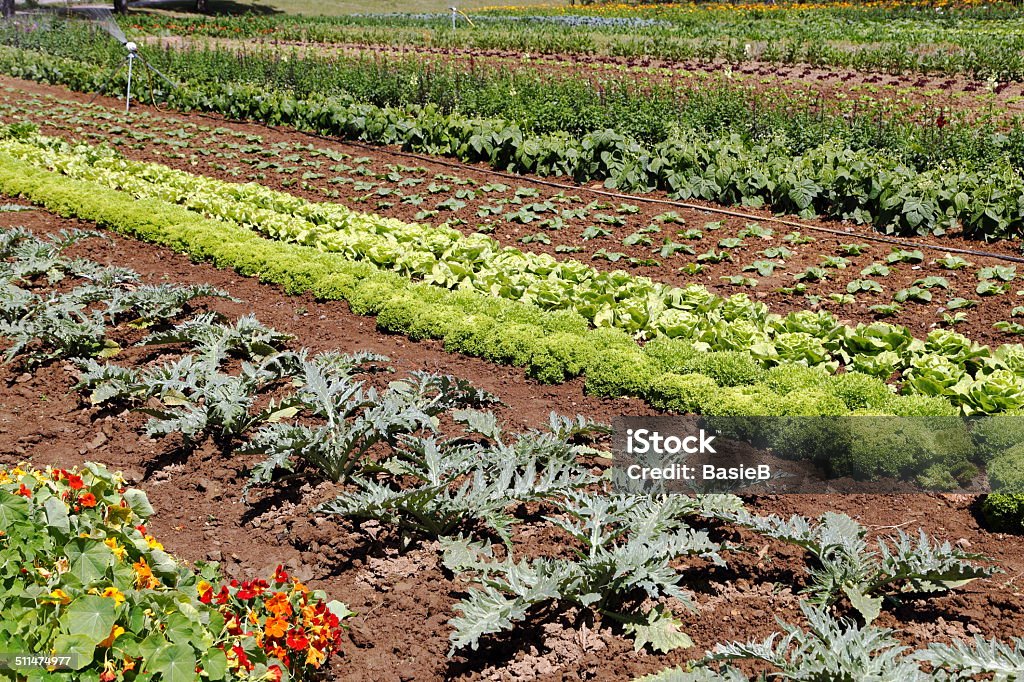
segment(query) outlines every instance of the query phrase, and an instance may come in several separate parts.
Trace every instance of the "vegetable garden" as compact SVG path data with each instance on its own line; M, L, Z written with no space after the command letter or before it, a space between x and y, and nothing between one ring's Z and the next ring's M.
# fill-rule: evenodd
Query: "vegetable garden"
M454 31L436 16L178 18L158 13L128 15L123 27L180 87L136 80L131 113L111 98L128 83L109 74L122 48L79 22L15 19L0 39L0 349L0 640L13 652L74 655L64 669L6 670L13 679L98 680L466 679L739 680L774 674L799 680L1018 679L1024 670L1018 579L1024 573L1023 332L1024 139L1017 110L1020 10L1007 6L782 7L669 5L633 8L595 4L573 9L487 10ZM612 486L611 417L662 414L867 417L973 418L973 432L916 480L932 493L876 495L631 495ZM864 447L847 463L817 462L834 474L868 481L908 473ZM820 87L796 69L849 70ZM984 496L946 493L986 479L1001 490Z

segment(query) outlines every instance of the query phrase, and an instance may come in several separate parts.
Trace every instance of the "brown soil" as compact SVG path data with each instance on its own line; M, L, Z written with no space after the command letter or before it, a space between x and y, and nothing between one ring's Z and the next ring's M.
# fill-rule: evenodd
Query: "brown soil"
M116 100L101 98L99 107L83 106L91 97L56 87L0 77L0 113L41 123L42 132L80 141L115 143L128 158L159 163L232 182L251 181L316 201L333 201L407 221L420 221L416 214L471 188L477 195L457 211L441 210L427 221L466 221L455 226L467 234L484 228L503 244L564 259L574 258L602 270L627 269L632 273L677 286L698 283L723 296L742 291L781 314L804 309L828 309L846 323L869 323L880 319L868 306L891 303L895 293L930 275L946 278L949 289L932 288L932 303L907 302L889 321L907 326L918 338L943 325L946 300L958 297L978 302L955 329L980 343L997 344L1016 342L1016 336L992 329L994 322L1011 320L1020 301L1012 282L1007 294L983 297L975 293L979 268L1009 264L995 257L965 256L974 265L961 270L947 270L934 263L948 249L965 249L1019 259L1019 241L982 243L953 236L907 238L907 249L922 248L925 259L921 264L892 264L890 276L862 276L860 271L873 262L884 262L894 245L871 240L880 235L866 226L793 219L814 242L797 246L782 239L794 228L774 223L768 210L736 209L752 218L738 218L709 212L717 206L706 202L690 202L710 211L647 202L643 199L669 200L664 193L613 199L600 194L600 185L553 187L530 177L496 174L481 166L468 166L385 148L330 141L286 129L228 122L217 116L167 113L138 105L129 117L106 108L117 106ZM562 230L543 229L538 222L555 214L543 212L537 221L524 225L506 220L503 214L518 211L519 205L502 206L498 215L479 218L476 211L501 197L512 198L519 187L537 194L520 200L523 205L551 200L559 210L584 207L597 200L606 206L590 210L585 218L566 219ZM793 276L820 265L825 257L839 255L841 244L866 243L867 248L844 268L825 268L827 280L808 284L806 293L821 296L818 302L808 301L803 295L781 291L796 284ZM711 249L722 251L718 241L735 237L753 220L775 231L771 238L745 237L741 246L729 249L731 261L704 264L704 270L694 276L678 269L696 263L698 255ZM885 287L882 293L858 293L852 303L832 301L829 296L846 294L849 281L870 278ZM333 182L332 161L318 155L317 149L348 155L347 165L353 166L344 185ZM585 241L579 235L601 214L623 219L623 225L603 225L611 234ZM650 236L652 245L623 246L622 239L654 223L661 231ZM695 253L664 256L655 253L667 239L692 246ZM419 207L375 194L378 188L423 196ZM774 260L781 265L768 277L743 269L756 261ZM399 175L423 181L412 189L386 177L398 166L416 167ZM783 262L760 255L763 250L784 245L795 253ZM678 213L684 223L660 223L654 219L670 209ZM700 240L686 240L676 233L693 227L704 231ZM757 286L732 285L723 277L752 277ZM509 187L503 192L484 193L478 188L498 181ZM551 242L522 244L520 239L540 233ZM623 256L615 262L593 258L600 250ZM635 206L638 212L618 214L615 209L623 202ZM144 131L156 136L139 143L131 135ZM656 260L657 264L629 265L630 258ZM359 180L373 181L372 189L356 189ZM269 161L280 161L281 169L257 167ZM841 231L843 237L815 231L819 228ZM558 253L558 246L579 249L578 253ZM711 231L704 225L722 220L721 228ZM278 157L266 158L264 150L281 151ZM305 171L316 171L316 178L301 179ZM434 195L426 190L433 184L443 188Z
M797 593L806 581L800 554L793 548L713 525L712 534L750 546L751 553L728 553L728 569L694 565L687 586L695 593L700 612L682 616L696 647L669 655L638 654L610 623L573 610L538 614L513 634L488 641L479 651L446 658L451 606L466 590L440 567L434 543L414 543L404 550L391 532L371 523L352 525L313 515L310 509L337 489L327 483L268 493L251 508L239 502L246 468L254 459L227 452L208 442L188 454L171 442L140 437L141 415L109 415L88 406L73 388L73 369L56 363L29 374L8 365L0 366L0 463L72 466L91 459L121 470L147 490L158 513L150 525L169 551L187 560L222 560L229 575L268 573L277 563L355 609L341 655L332 662L331 675L336 680L626 680L699 655L719 641L762 638L776 629L775 617L798 620ZM498 416L513 429L542 424L551 409L606 420L617 414L645 414L650 410L635 400L600 400L582 394L579 381L548 388L523 379L522 372L443 352L437 343L409 341L377 332L371 320L352 315L344 304L283 295L279 290L161 249L112 235L109 241L90 240L75 247L72 254L136 269L146 282L207 283L227 290L241 302L212 301L202 306L234 317L249 312L313 350L372 350L390 355L399 373L420 368L463 376L504 399ZM1024 539L981 531L973 511L975 497L920 495L888 497L860 495L769 497L749 501L760 512L816 514L830 509L847 512L882 533L920 527L994 559L1005 573L929 600L910 599L879 619L911 647L975 634L1006 639L1018 631L1024 596L1014 582L1024 575ZM36 211L0 215L0 228L23 224L40 234L89 225ZM527 550L551 548L549 533L526 523L516 536L516 545ZM129 349L122 362L145 362L145 355Z

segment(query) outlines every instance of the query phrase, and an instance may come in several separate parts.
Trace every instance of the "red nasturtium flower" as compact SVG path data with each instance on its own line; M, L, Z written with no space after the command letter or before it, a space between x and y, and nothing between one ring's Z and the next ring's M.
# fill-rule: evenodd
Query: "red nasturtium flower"
M294 629L288 632L286 640L287 646L296 651L303 651L309 647L309 642L302 630Z
M226 628L229 634L234 635L240 635L242 631L242 628L237 614L232 614L226 622Z
M278 584L282 584L288 582L289 578L288 573L284 570L282 565L278 565L275 570L274 577L274 582Z
M238 591L235 596L239 599L245 601L251 600L256 597L256 593L250 586L244 585Z
M197 591L199 595L199 601L204 604L210 604L213 596L213 588L211 584L204 580L201 580L197 586Z
M243 667L247 670L252 670L254 666L249 660L247 655L242 647L238 645L233 645L232 650L238 660L239 666Z
M27 488L24 484L21 484L18 491L17 490L17 495L23 496L27 498L31 498L31 490Z
M280 667L275 665L269 667L268 671L269 679L273 682L280 682L283 677L283 673Z
M84 483L81 477L75 474L67 473L67 478L69 486L72 490L79 490L84 488Z

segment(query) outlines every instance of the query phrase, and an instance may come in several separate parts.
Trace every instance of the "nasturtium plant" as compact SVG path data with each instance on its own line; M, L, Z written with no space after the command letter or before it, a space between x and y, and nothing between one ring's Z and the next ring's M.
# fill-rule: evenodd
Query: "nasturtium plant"
M175 560L145 526L153 510L143 491L127 487L122 477L95 463L79 469L0 468L0 627L5 647L21 651L71 653L75 679L97 679L103 682L146 680L272 680L311 679L340 647L341 621L351 613L339 602L326 602L323 593L312 591L278 568L271 580L221 583L215 564L201 565L197 573Z

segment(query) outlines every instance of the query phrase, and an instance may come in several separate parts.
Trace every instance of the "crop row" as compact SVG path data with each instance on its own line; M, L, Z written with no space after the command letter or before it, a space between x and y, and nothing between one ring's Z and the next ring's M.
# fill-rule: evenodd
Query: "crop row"
M359 51L357 56L291 51L286 46L254 50L248 43L208 44L200 42L146 50L147 59L184 81L254 84L307 99L328 91L335 99L391 107L435 105L441 113L514 122L528 136L562 132L575 138L608 128L648 146L672 137L696 135L703 139L739 137L753 143L784 137L793 156L832 140L855 150L885 151L918 171L952 161L985 164L1006 158L1016 167L1024 166L1024 136L1014 124L1008 100L1002 108L991 92L975 94L975 109L985 108L985 115L963 116L957 106L939 111L933 101L911 106L901 98L878 96L868 84L830 96L805 83L794 91L776 90L740 73L679 73L677 69L632 69L626 73L592 70L586 65L548 69L534 61L499 60L485 55L430 53L411 54ZM122 55L107 36L69 26L36 33L0 32L0 41L11 46L107 66Z
M450 15L378 15L304 18L267 16L170 18L150 15L125 19L124 26L159 34L197 34L224 37L261 37L323 43L398 44L513 50L523 53L609 54L660 58L805 63L894 72L963 73L979 79L1018 80L1024 78L1024 64L1020 52L1020 10L1008 4L983 8L959 8L853 7L713 7L686 3L664 7L588 8L496 10L479 16L488 18L471 27L462 22L452 31ZM638 32L632 28L637 21L654 21Z
M429 227L355 212L338 204L314 203L252 184L236 185L159 166L126 160L103 148L69 148L54 139L35 137L28 143L9 138L2 142L2 150L37 167L52 169L74 178L128 192L137 197L162 200L290 242L394 272L429 285L523 304L558 321L543 323L550 330L576 335L587 334L586 326L611 328L600 345L646 356L644 363L625 362L623 385L611 392L645 393L645 380L663 372L703 372L728 387L761 381L765 367L796 364L812 370L806 380L816 383L841 366L856 371L827 381L851 381L860 374L876 376L872 397L846 407L884 409L885 381L895 372L903 372L905 394L942 397L969 414L1005 411L1024 406L1023 347L1009 344L993 350L949 331L934 331L924 341L915 339L905 328L881 323L846 328L827 312L798 312L781 317L741 293L722 300L697 284L679 289L621 272L601 272L581 263L508 248L483 235L465 235L447 226ZM551 366L533 361L532 343L518 352L508 349L493 359L534 367L535 376L552 382L580 373L588 363L574 353ZM385 308L383 324L402 328L418 312L393 301ZM628 336L673 339L639 351ZM705 351L729 354L722 369L710 369L720 357ZM452 347L479 355L469 341ZM628 333L613 338L611 329ZM429 334L447 338L447 332Z
M604 180L607 186L623 190L648 191L661 188L680 199L697 198L728 204L767 205L781 211L868 223L893 234L938 234L961 228L970 236L992 238L1019 235L1024 227L1024 180L1007 160L982 166L955 163L919 171L887 153L852 149L838 140L822 143L794 156L785 137L751 141L732 135L718 137L684 134L649 147L612 130L595 131L577 138L561 133L527 135L517 124L499 119L471 119L459 113L444 114L432 107L380 107L331 96L300 97L257 84L209 82L189 84L166 94L167 100L183 110L215 111L231 117L284 125L378 144L397 145L413 151L445 155L510 171L570 177L577 181ZM102 86L105 73L94 65L13 48L0 50L0 70L21 77L60 83L88 92Z
M866 528L843 514L824 514L820 519L764 517L749 514L735 496L633 496L613 493L577 459L593 450L578 441L604 429L585 420L552 417L548 430L507 434L486 407L496 399L456 378L415 373L379 392L355 378L386 365L386 357L280 350L288 339L250 316L229 326L206 314L175 325L169 312L142 323L155 329L142 343L177 344L185 349L178 359L137 370L64 352L81 366L79 385L95 404L142 410L153 417L145 428L152 437L179 434L191 443L211 437L226 451L270 456L250 470L255 484L270 484L280 469L309 480L326 479L349 484L337 497L319 506L314 513L375 520L411 539L441 540L446 568L470 587L451 621L452 654L516 626L545 604L591 609L618 623L637 645L662 652L692 645L665 599L690 603L688 566L669 563L694 556L722 565L735 547L698 528L701 519L715 519L800 548L807 555L809 621L831 623L830 607L848 601L868 629L888 602L907 591L941 593L997 571L975 562L982 559L923 534L898 533L868 545ZM123 299L132 297L137 276L131 270L63 257L64 248L88 234L61 235L47 243L22 230L0 233L4 270L4 318L31 320L43 306L57 317L76 310L116 325L130 319ZM272 580L222 588L183 573L186 596L201 605L246 603L264 636L247 643L273 651L281 601L305 598L296 586L283 598L268 596L290 581L280 568ZM108 541L86 552L70 552L69 586L77 577L86 588L106 580L121 551L151 552L158 571L167 568L139 529L121 530L122 512L98 528ZM570 557L517 558L510 534L521 521L525 500L554 512L542 518L575 547ZM127 646L134 636L116 630L118 595L124 597L143 574L137 562L134 573L112 574L124 584L95 599L84 595L72 614L70 628L100 635L111 632L106 648L123 636ZM153 667L180 654L190 667L173 672L160 669L161 679L192 679L195 658L190 647L208 636L203 628L181 623L180 617L169 624L176 645L147 663ZM1021 652L984 639L951 652L934 647L925 659L940 669L977 672L962 656L1001 647L1013 663ZM57 538L69 517L58 514L62 505L47 503L34 514ZM4 521L28 519L29 503L3 490ZM18 492L28 500L55 487L49 476L29 475ZM15 352L16 359L59 348L44 334ZM434 417L447 412L471 439L451 439ZM89 488L100 492L119 481L92 467ZM145 497L133 490L125 507L146 516ZM58 293L49 282L56 276L84 282ZM273 390L281 400L257 410L258 397ZM507 558L498 558L490 541L495 536L505 542ZM202 669L211 670L217 657L211 640ZM836 659L837 670L855 671L854 660ZM253 663L235 648L233 668ZM229 357L243 360L234 374L224 370ZM887 659L868 646L857 657ZM77 490L74 474L60 473L71 489ZM19 554L11 565L16 570L27 561ZM59 603L67 594L55 591L49 595ZM229 633L240 622L223 619ZM637 604L637 592L655 605ZM979 671L999 673L994 662ZM173 286L163 296L174 304ZM132 545L118 543L125 531Z
M1024 307L1014 306L1016 269L949 256L928 261L923 251L836 240L833 252L812 236L795 232L784 234L765 224L710 221L700 211L661 212L640 203L598 201L586 202L581 193L558 191L517 183L490 182L474 173L430 172L450 169L389 163L389 155L354 155L341 151L343 145L312 147L300 135L292 142L269 143L264 137L238 128L211 127L181 116L137 112L126 120L118 112L54 97L28 97L9 93L0 109L0 118L30 120L72 141L112 144L130 158L167 163L192 173L255 182L291 193L312 194L392 217L416 221L443 221L465 233L473 230L492 235L504 245L564 254L606 270L616 267L677 285L690 279L763 296L774 290L785 298L783 305L801 307L819 306L849 318L890 318L924 336L933 320L950 329L971 322L991 325L1000 335L975 327L971 337L980 342L1000 343L1024 333L1024 326L1015 320L1024 314Z

